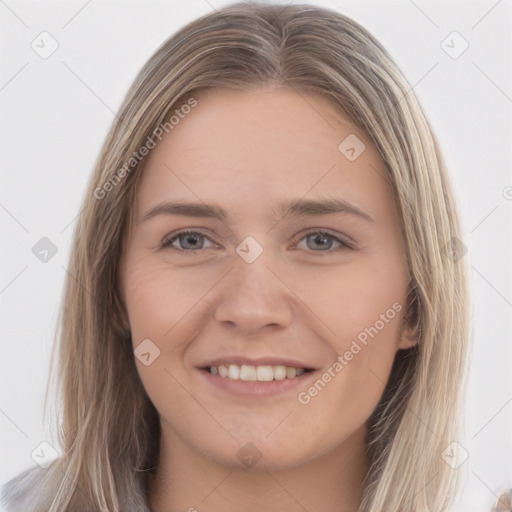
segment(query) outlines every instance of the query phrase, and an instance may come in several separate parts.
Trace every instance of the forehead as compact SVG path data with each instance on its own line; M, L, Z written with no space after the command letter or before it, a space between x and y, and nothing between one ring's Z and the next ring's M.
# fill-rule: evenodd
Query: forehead
M267 208L274 203L306 197L310 199L334 195L360 205L372 203L376 209L385 208L391 199L384 179L385 167L375 147L361 131L342 117L338 111L330 102L318 95L299 92L287 87L277 89L243 91L239 90L211 89L194 96L198 104L186 114L181 114L179 121L151 152L144 167L144 172L138 193L138 219L150 207L161 202L176 199L222 203L235 213L247 215ZM353 159L354 151L347 153L351 148L355 149L357 158Z

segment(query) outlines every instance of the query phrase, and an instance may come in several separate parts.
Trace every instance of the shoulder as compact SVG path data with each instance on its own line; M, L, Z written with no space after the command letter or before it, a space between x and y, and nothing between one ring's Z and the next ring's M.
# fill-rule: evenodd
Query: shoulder
M4 484L0 488L0 512L45 512L50 509L58 492L63 472L55 463L46 469L37 466L27 469ZM120 497L120 509L126 512L151 512L143 488L142 477L139 473L129 489L129 492L124 492ZM90 511L89 507L78 507L80 511L85 510ZM71 506L72 510L78 511L76 506Z
M33 509L36 502L36 498L40 497L41 486L45 475L45 470L37 466L22 472L4 484L0 488L0 512L28 512Z

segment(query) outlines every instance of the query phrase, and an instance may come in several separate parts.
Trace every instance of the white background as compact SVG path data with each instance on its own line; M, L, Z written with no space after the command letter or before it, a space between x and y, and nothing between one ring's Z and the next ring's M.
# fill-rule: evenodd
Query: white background
M51 350L74 224L85 187L101 144L124 95L142 65L165 39L187 22L227 3L210 0L151 2L106 1L20 2L1 0L0 4L2 65L0 73L1 164L0 221L2 236L0 295L2 317L0 411L1 460L0 485L35 463L29 456L42 440L52 441L43 421L43 401L48 375ZM466 438L463 443L470 455L465 465L468 474L459 511L490 511L500 491L512 485L512 383L511 378L512 354L511 217L512 205L511 146L511 32L511 6L509 1L356 1L313 2L340 10L366 27L386 46L413 86L441 143L451 171L462 211L472 270L472 284L474 296L473 359L467 402ZM46 30L57 40L59 47L48 59L42 59L31 49L31 42ZM449 57L440 43L455 30L469 43L469 48L456 59ZM45 264L35 257L31 248L43 237L48 237L58 248L57 254Z

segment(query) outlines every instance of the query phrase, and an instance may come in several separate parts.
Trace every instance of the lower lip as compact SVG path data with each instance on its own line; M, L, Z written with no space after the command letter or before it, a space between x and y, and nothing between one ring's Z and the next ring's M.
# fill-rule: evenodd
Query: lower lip
M200 374L205 378L208 383L224 391L235 395L244 396L254 396L261 397L272 396L294 390L304 384L304 382L317 372L314 371L307 372L299 376L289 379L266 381L246 381L238 379L232 379L212 374L207 370L203 369L199 369Z

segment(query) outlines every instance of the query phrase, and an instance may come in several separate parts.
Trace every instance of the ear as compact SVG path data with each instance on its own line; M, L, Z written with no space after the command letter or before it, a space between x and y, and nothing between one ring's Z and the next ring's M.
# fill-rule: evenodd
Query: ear
M419 343L421 331L420 326L420 318L419 301L416 293L413 289L408 295L409 298L406 311L403 318L398 349L410 349Z

